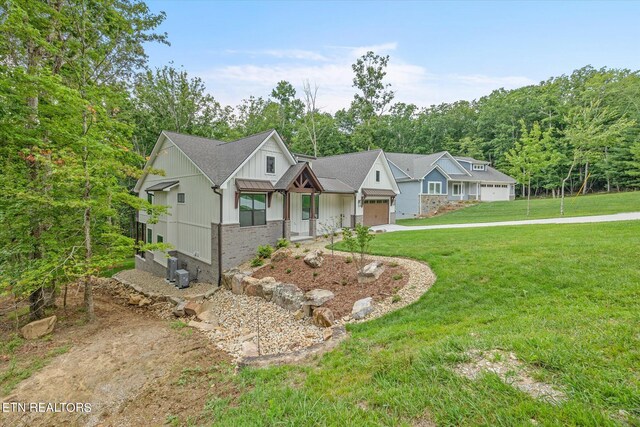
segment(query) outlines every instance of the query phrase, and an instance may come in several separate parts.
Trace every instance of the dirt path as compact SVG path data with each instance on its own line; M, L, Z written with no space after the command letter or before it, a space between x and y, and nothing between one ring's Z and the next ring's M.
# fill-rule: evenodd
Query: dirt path
M126 301L115 302L108 292L96 292L96 312L98 320L95 325L71 326L53 334L53 340L72 341L72 348L66 353L58 356L43 368L21 383L7 396L3 398L3 402L80 402L91 403L91 414L6 414L0 414L0 424L23 426L68 425L115 425L119 426L162 425L171 417L197 419L210 392L208 383L200 378L184 378L185 372L205 373L218 363L228 360L227 356L211 346L207 338L190 329L172 328L170 322L162 319L148 310L126 306Z

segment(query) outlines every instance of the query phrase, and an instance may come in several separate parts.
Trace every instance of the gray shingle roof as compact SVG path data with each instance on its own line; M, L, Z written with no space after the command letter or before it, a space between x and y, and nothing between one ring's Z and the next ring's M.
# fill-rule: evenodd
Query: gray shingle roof
M387 159L397 166L405 173L414 179L419 179L423 177L433 169L432 163L434 162L446 152L442 151L441 152L425 155L419 154L397 153L386 153Z
M470 157L462 156L454 156L455 159L459 161L461 160L463 161L467 161L473 163L479 164L483 164L487 165L491 163L488 162L483 160L478 160L474 158Z
M274 187L279 190L286 190L289 186L294 178L298 175L301 170L305 167L306 163L301 162L294 165L290 166L288 170L283 174Z
M319 158L312 162L312 168L315 174L320 178L336 178L354 190L358 190L362 185L368 173L382 150L378 149L376 150L364 151L332 156ZM325 185L321 180L323 187Z
M328 193L355 193L357 190L353 188L336 178L318 177L319 181L323 187L324 191Z
M462 180L466 181L477 182L495 182L514 183L517 181L509 176L501 172L490 166L486 166L486 171L470 171L472 176L464 176Z
M224 142L212 139L188 135L167 131L162 132L187 155L205 174L214 184L219 185L223 183L256 149L274 130L269 130L264 132L231 142Z

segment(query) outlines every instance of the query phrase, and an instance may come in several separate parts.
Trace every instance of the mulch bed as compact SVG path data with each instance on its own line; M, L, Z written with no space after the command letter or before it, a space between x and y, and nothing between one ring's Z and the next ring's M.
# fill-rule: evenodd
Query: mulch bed
M290 257L284 260L267 265L253 273L253 277L259 278L272 277L281 282L294 284L305 292L314 289L325 289L334 293L335 297L322 306L331 309L337 319L350 314L354 303L361 298L373 297L374 301L379 301L392 295L407 284L409 277L405 269L400 266L392 266L386 263L384 272L377 281L365 284L358 283L355 263L345 263L346 257L329 255L325 253L323 266L313 269L303 262L304 254L298 258ZM394 276L398 277L400 274L402 278L395 280Z

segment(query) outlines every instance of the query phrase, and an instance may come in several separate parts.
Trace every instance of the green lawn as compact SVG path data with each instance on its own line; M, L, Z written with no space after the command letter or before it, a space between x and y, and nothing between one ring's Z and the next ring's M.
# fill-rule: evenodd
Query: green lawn
M530 215L526 216L527 208L527 200L519 200L504 202L478 203L460 210L429 218L398 220L398 224L409 226L416 225L427 225L505 221L550 218L560 217L560 199L532 199ZM609 214L640 211L640 191L633 192L565 197L565 216L581 216Z
M102 270L99 275L101 277L111 277L115 274L123 270L127 270L135 268L135 258L127 258L113 265L109 268Z
M232 380L241 394L211 398L205 410L213 425L411 425L427 418L439 425L620 425L640 423L640 270L639 265L640 221L598 224L552 225L482 229L436 230L382 234L374 240L373 253L406 256L429 262L438 277L436 284L417 303L377 320L349 327L352 337L313 366L243 369L237 377L211 378L217 384ZM569 399L561 404L544 403L505 384L490 373L474 381L459 376L450 369L465 358L464 353L472 349L500 349L513 352L536 373L536 377L563 390Z

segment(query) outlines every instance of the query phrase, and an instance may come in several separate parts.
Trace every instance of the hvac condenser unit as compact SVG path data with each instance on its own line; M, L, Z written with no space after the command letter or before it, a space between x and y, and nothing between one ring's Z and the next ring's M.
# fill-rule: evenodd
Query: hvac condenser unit
M175 257L170 257L167 262L166 279L166 281L173 284L176 280L176 274L178 263L178 259Z
M188 288L189 286L189 273L187 270L181 269L176 271L176 286L180 289Z

